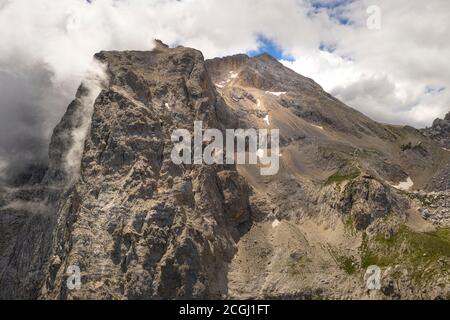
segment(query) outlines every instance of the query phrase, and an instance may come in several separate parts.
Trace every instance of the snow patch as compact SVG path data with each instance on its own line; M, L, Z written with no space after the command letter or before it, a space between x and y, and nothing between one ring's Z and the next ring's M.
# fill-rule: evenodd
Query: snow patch
M259 98L257 101L257 107L260 108L261 106L261 101Z
M311 124L312 126L317 128L321 130L324 130L323 126L319 126L317 125Z
M274 220L272 224L272 228L276 228L282 223L277 219L275 220Z
M444 150L450 152L450 149L445 148L441 148Z
M287 92L276 92L266 91L266 94L269 94L274 95L279 97L279 96L287 94Z
M267 116L264 118L264 120L269 127L270 125L270 119L269 115L265 115Z
M165 107L169 110L171 109L169 104L167 103L165 103Z
M219 88L223 88L234 79L238 77L239 73L235 73L234 71L230 71L229 74L230 74L228 78L225 80L221 81L217 83L215 83L215 86Z
M399 190L407 191L411 189L411 187L415 184L409 176L406 181L402 182L401 182L397 185L391 185L395 188Z
M259 158L263 158L265 154L265 151L262 149L258 149L256 153L257 157Z
M232 70L230 73L230 79L234 79L238 77L239 74L238 73L234 73Z

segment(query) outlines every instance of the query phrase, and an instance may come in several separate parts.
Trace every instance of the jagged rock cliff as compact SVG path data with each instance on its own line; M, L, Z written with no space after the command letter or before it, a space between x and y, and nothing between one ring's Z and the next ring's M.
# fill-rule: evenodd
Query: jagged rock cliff
M196 120L203 120L209 127L220 128L228 121L226 107L216 94L207 72L202 54L192 49L180 48L170 50L160 45L154 52L104 52L97 54L96 58L107 65L109 82L96 99L89 131L81 160L80 178L71 189L70 194L57 214L60 220L54 235L51 263L42 293L44 298L102 298L158 299L223 297L227 295L226 266L234 254L234 243L239 237L238 227L249 219L248 187L233 167L186 166L173 164L170 158L172 149L171 134L176 129L188 127ZM83 288L75 292L67 292L65 284L65 273L69 265L78 265L83 271Z
M448 271L450 248L447 211L436 213L429 193L411 191L432 188L432 181L450 161L450 153L414 128L382 125L353 110L328 94L315 82L293 72L268 55L251 58L241 55L205 61L200 51L182 47L170 48L159 42L152 52L101 52L94 57L105 66L106 77L91 80L81 85L74 100L54 132L49 151L49 165L44 174L24 174L17 185L0 187L0 298L76 299L136 299L267 298L311 299L322 298L449 298L450 282ZM176 128L192 131L195 120L202 120L205 128L229 129L240 128L279 128L281 137L280 172L273 176L261 176L257 165L175 165L170 158L173 146L171 135ZM373 263L383 268L383 290L373 292L365 288L365 269ZM79 266L82 275L80 290L69 290L66 283L69 266ZM441 192L439 199L447 199L447 193Z
M431 127L421 130L425 135L437 141L445 148L450 150L450 112L442 119L436 119L433 123Z
M431 127L420 130L425 136L437 142L445 151L450 152L450 112L442 119L436 119L433 123ZM430 190L445 191L450 189L450 165L447 163L436 173L430 181L427 189Z

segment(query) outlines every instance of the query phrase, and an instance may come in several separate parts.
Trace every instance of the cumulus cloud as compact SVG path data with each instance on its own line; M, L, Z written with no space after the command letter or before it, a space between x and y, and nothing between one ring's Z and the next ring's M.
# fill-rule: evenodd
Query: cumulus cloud
M126 5L124 10L116 5L116 1L101 1L90 3L86 1L69 0L61 1L28 1L18 0L0 2L0 81L0 158L3 164L3 173L15 172L30 164L46 162L47 156L47 147L53 128L57 123L75 94L77 88L92 67L94 54L103 49L125 49L129 48L146 50L152 48L150 37L145 27L139 28L137 9L130 10Z
M45 160L47 143L53 128L62 115L91 64L93 54L101 50L152 49L152 39L158 38L172 45L180 44L201 49L207 58L257 50L259 45L258 37L262 35L276 42L286 55L294 58L283 62L300 73L314 79L326 89L351 106L382 122L408 124L419 126L430 124L433 119L446 113L450 107L450 45L447 40L450 26L450 3L445 0L430 0L426 2L375 0L286 0L282 1L268 0L243 1L239 0L141 0L64 0L58 1L0 0L0 122L0 162L2 167ZM375 4L381 8L382 20L380 30L369 30L366 25L368 7Z
M442 0L430 0L425 3L415 1L399 0L393 1L383 0L371 1L362 0L358 1L316 1L314 15L325 16L335 22L327 37L323 37L324 44L319 54L310 51L302 56L302 49L292 48L298 60L285 63L297 71L315 79L326 89L351 106L382 122L400 124L408 124L421 127L428 125L437 117L442 116L450 110L450 60L446 57L450 56L450 45L447 39L450 31L450 2ZM378 31L367 28L367 20L370 16L366 11L372 4L379 7L381 15L381 27ZM335 2L336 6L324 5Z

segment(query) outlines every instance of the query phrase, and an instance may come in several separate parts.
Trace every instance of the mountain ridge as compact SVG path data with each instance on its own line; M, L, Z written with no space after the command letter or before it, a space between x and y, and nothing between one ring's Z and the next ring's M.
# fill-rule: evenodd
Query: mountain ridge
M425 297L448 299L450 280L445 270L449 262L449 212L445 205L449 187L438 183L446 173L450 155L440 144L417 129L385 125L375 122L331 96L312 80L299 75L266 55L253 58L243 55L205 60L200 51L184 47L170 48L159 41L153 51L103 51L94 56L106 66L107 79L82 85L59 125L55 129L49 151L49 169L40 184L2 188L0 195L0 297L8 299L212 299L282 299L405 299ZM175 165L169 157L172 149L171 132L180 128L192 131L194 121L204 121L204 128L230 129L243 128L280 129L281 169L276 176L261 176L256 165ZM364 277L370 262L383 268L383 285L380 291L366 290ZM78 266L82 272L80 290L70 290L66 285L69 266Z

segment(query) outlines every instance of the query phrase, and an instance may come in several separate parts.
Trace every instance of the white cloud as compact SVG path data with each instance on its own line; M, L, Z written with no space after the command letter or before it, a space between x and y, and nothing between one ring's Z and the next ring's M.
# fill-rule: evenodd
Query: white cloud
M314 79L326 89L351 106L383 122L408 124L419 126L429 125L435 117L444 115L450 107L450 44L447 37L450 32L450 2L443 0L430 0L425 3L405 0L339 1L340 6L333 5L338 1L312 0L256 0L252 1L230 0L141 0L98 0L89 2L84 0L38 0L0 0L0 134L0 155L10 159L30 149L30 140L37 148L26 159L31 158L46 144L51 130L63 113L90 64L94 53L101 50L150 49L154 37L171 44L180 44L197 48L208 58L253 50L258 46L257 37L260 33L276 41L285 51L296 59L294 63L284 62L300 73ZM380 5L382 16L381 31L368 30L366 26L366 8L372 4ZM332 53L318 50L321 44L331 45L335 49ZM425 88L446 88L442 91L430 91ZM342 25L347 19L352 23Z
M331 52L310 52L302 55L302 51L294 49L297 59L294 63L284 62L298 72L315 79L327 90L351 106L382 122L423 126L429 125L437 116L442 116L450 110L450 59L450 45L448 41L450 30L450 2L443 0L432 0L425 3L403 0L390 1L386 0L370 1L362 0L349 3L341 8L339 13L352 21L347 25L335 24L325 42L332 44L335 50ZM381 10L381 30L370 30L366 27L367 9L372 4L378 5ZM432 95L426 93L429 86L445 89ZM329 9L321 12L330 13Z

